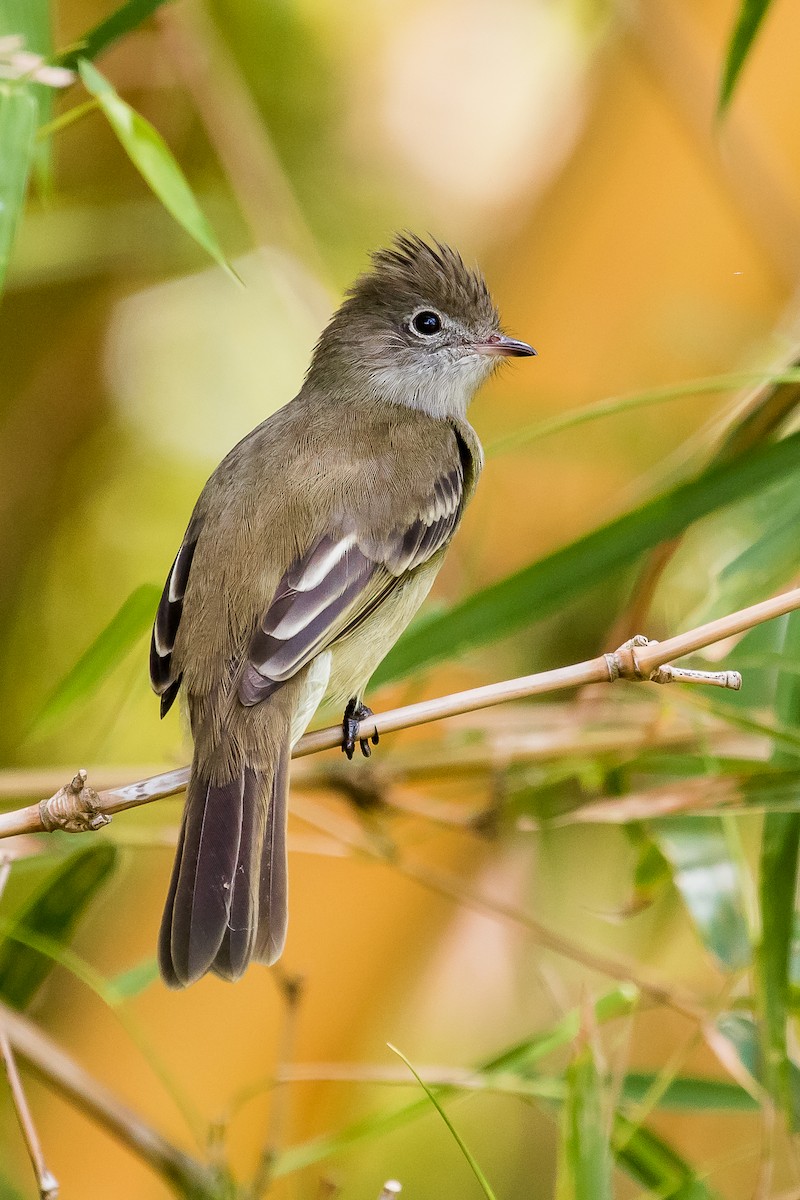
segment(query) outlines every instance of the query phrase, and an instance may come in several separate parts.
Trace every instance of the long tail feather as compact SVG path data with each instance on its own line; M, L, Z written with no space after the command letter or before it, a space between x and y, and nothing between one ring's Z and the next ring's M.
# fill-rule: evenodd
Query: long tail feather
M288 739L281 748L274 767L264 843L261 861L258 928L255 946L255 958L270 966L281 956L286 939L288 916L288 876L286 834L288 801L288 779L290 755L290 745Z
M172 988L189 985L210 970L230 981L240 978L253 958L271 965L281 955L288 928L286 830L290 746L287 728L285 739L277 750L273 769L243 768L234 779L222 785L209 783L195 760L192 769L180 837L159 938L159 964L163 980Z

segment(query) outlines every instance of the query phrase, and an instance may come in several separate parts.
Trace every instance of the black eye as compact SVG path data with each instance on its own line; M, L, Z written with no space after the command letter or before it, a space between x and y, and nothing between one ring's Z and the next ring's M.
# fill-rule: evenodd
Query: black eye
M438 333L441 329L441 318L433 311L426 310L416 314L412 321L412 325L415 331L420 334L426 336L432 335Z

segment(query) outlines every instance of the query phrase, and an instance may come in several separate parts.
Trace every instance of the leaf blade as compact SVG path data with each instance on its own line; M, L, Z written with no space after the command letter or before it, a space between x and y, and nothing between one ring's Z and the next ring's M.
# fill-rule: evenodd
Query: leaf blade
M729 105L746 60L769 8L772 0L743 0L728 44L718 99L718 115L723 115Z
M0 174L0 292L3 287L26 194L29 176L34 156L36 124L38 117L38 105L32 89L28 86L0 85L0 157L3 163L3 170Z
M634 563L643 552L682 533L691 524L710 513L774 483L777 478L800 469L800 432L764 447L741 459L716 465L599 528L448 609L413 624L383 660L373 678L373 686L396 680L464 650L484 646L555 612L593 586Z
M30 733L40 736L52 729L72 708L84 701L119 664L151 626L160 596L160 590L155 585L145 584L135 589L54 690L40 711Z
M153 192L182 228L236 281L240 282L225 258L212 227L199 205L181 169L164 140L155 128L120 97L107 79L85 57L78 61L78 69L85 87L96 99L125 151Z

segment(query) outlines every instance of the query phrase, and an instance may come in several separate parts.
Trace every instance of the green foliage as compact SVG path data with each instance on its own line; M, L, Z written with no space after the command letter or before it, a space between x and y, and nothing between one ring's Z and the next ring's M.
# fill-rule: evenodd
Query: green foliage
M646 551L682 534L695 522L725 506L740 501L786 477L795 476L800 466L800 432L764 447L743 458L707 468L695 478L668 491L520 571L472 595L457 606L413 625L386 657L374 676L374 684L389 682L463 651L486 645L556 611L585 594L586 590L630 566Z
M34 139L38 114L37 100L31 86L0 83L0 157L4 166L0 178L0 290L4 283L16 231L23 205L34 152Z
M106 842L97 842L74 854L52 871L35 894L15 915L5 935L0 942L0 994L5 1002L19 1009L27 1008L55 964L55 960L44 955L32 945L25 944L25 940L46 939L58 946L69 941L80 919L100 889L108 880L116 867L117 853L114 846Z
M197 202L181 169L161 136L146 119L132 109L117 93L109 82L87 59L81 58L78 63L78 69L85 87L96 99L127 154L160 201L190 236L234 279L239 280L226 260L212 228Z
M32 731L37 737L45 734L93 694L97 688L120 664L151 628L161 591L153 585L140 585L125 601L118 611L83 654L50 696L38 716Z
M401 1058L425 1092L428 1098L441 1117L477 1180L487 1200L496 1200L495 1195L479 1165L459 1134L439 1101L434 1090L425 1084L405 1055L395 1047L390 1044L389 1049Z
M729 105L746 60L752 48L755 39L770 6L772 0L742 0L738 16L729 41L720 88L718 100L718 112L723 115Z
M567 1092L561 1115L561 1141L556 1200L611 1200L612 1192L610 1147L603 1112L604 1089L591 1040L584 1036L566 1072Z
M76 70L81 59L94 59L116 41L137 28L168 0L129 0L83 35L76 46L70 48L58 58L60 65Z

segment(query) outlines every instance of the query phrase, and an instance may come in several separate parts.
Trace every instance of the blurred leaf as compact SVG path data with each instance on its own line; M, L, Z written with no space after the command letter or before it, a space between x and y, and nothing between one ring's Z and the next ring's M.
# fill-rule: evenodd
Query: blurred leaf
M3 0L0 4L0 37L10 35L22 35L25 49L47 58L52 54L52 40L50 0ZM51 161L50 148L47 143L38 143L33 150L34 167L40 191L49 192L51 185ZM38 107L37 126L46 122L51 118L53 103L53 88L41 84L29 83L27 87L35 99Z
M433 1089L429 1088L420 1077L410 1062L401 1051L389 1043L387 1043L389 1049L403 1061L427 1095L432 1104L438 1112L471 1169L488 1200L497 1200L494 1193L479 1165L458 1133L437 1098Z
M795 917L795 896L800 838L800 813L769 813L765 816L762 835L760 871L761 938L756 959L756 986L759 1002L764 1062L766 1066L764 1084L785 1113L789 1127L794 1130L800 1129L800 1109L792 1082L792 1066L786 1043L790 1000L790 966ZM800 677L794 673L779 672L774 709L778 722L796 727L800 724ZM791 663L800 660L800 613L794 612L787 618L783 653ZM788 761L784 751L777 749L773 752L772 761L779 764Z
M80 59L93 59L114 42L135 29L167 1L165 0L129 0L96 25L81 38L77 46L70 48L58 58L58 64L77 71Z
M161 136L153 126L121 99L112 86L86 59L82 58L78 64L81 79L89 92L96 98L123 147L142 176L165 207L191 237L234 279L240 282L225 258L210 224L198 204L181 169Z
M280 1154L273 1167L273 1177L284 1176L340 1153L359 1141L389 1133L426 1114L430 1108L426 1101L417 1101L398 1110L381 1112L353 1123L342 1130L315 1138L286 1150ZM476 1070L483 1074L507 1075L515 1071L520 1072L545 1056L573 1041L579 1034L581 1015L577 1008L563 1017L551 1030L522 1041L477 1066ZM621 984L600 997L594 1007L594 1019L598 1024L630 1015L638 1004L638 993L632 985ZM455 1085L435 1088L439 1102L460 1094Z
M694 1077L678 1076L670 1081L660 1094L657 1101L658 1107L679 1110L712 1111L757 1111L760 1107L757 1100L739 1084L727 1081ZM653 1088L659 1084L660 1077L654 1074L632 1072L625 1075L622 1086L622 1098L625 1103L638 1103L649 1098Z
M48 699L36 720L32 732L40 735L51 728L75 706L89 698L98 686L118 665L151 627L160 597L160 589L153 585L140 585L128 598Z
M561 1135L556 1192L556 1200L611 1200L611 1158L602 1109L603 1088L592 1045L587 1037L570 1063L566 1072L567 1093L561 1116Z
M110 993L117 1003L136 997L147 989L154 982L158 979L158 965L155 958L150 957L137 964L133 967L110 980L108 984Z
M705 602L692 617L692 623L704 623L745 606L753 596L773 594L796 576L798 559L797 532L800 522L800 490L793 480L778 488L769 490L757 498L751 510L745 531L749 537L745 549L724 567L715 581L710 604Z
M471 596L445 613L416 622L392 649L374 674L373 685L385 683L468 649L486 645L559 610L597 584L632 564L643 552L683 532L692 523L718 509L746 497L796 471L800 465L800 432L765 446L736 461L710 467L695 478L672 489L507 578Z
M0 175L0 291L4 284L17 226L24 202L33 155L35 133L38 114L36 99L30 86L0 84L0 160L2 164Z
M541 439L599 419L696 395L711 394L734 390L757 384L772 390L781 385L800 384L800 369L789 367L779 372L743 372L690 380L679 384L662 386L624 395L607 398L565 413L561 413L531 425L522 427L490 443L486 448L487 457L514 451Z
M764 18L772 0L742 0L738 17L729 41L718 100L718 112L721 116L728 107L742 69Z
M673 879L703 942L726 970L735 971L749 965L751 951L742 884L737 863L732 859L722 818L708 815L702 817L678 816L649 822L650 829L660 849L672 867Z
M642 1186L661 1200L718 1200L718 1193L709 1188L688 1163L667 1143L646 1127L636 1125L622 1114L617 1112L614 1121L611 1143L617 1163Z
M107 881L116 866L118 852L109 842L101 842L76 853L49 875L39 890L15 916L0 943L0 996L13 1007L21 1009L27 1006L53 967L55 962L32 947L24 944L16 937L43 937L59 945L69 940L81 916L102 885Z

